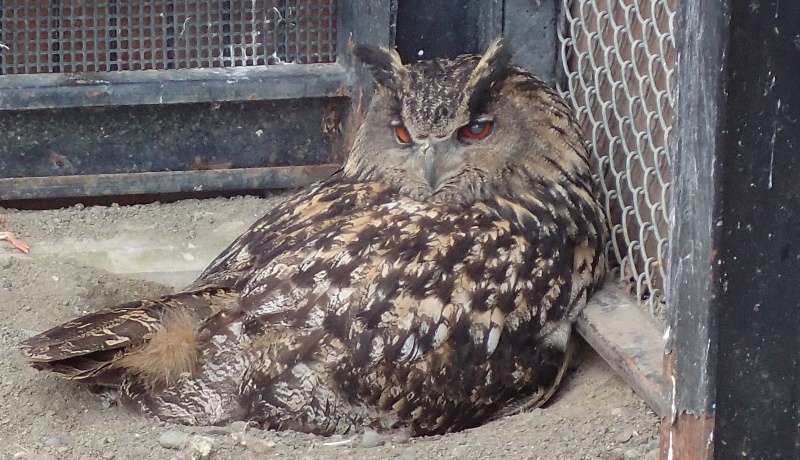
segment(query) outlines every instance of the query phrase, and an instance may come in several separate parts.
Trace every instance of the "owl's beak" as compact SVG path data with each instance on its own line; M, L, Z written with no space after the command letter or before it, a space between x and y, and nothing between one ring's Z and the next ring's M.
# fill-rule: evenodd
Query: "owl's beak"
M424 160L424 168L425 178L433 191L437 190L459 172L460 166L463 162L457 151L454 151L453 147L448 140L435 141L426 142L420 146Z
M437 175L437 171L435 151L434 147L427 144L423 146L424 162L424 170L426 179L431 187L431 189L436 189L438 180Z

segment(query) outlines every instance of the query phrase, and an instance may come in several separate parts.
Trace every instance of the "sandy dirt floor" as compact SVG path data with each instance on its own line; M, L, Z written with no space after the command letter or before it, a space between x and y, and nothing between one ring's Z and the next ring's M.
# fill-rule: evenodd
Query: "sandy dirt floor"
M228 427L190 427L168 424L128 413L105 396L92 393L82 387L35 372L24 364L15 346L21 340L75 316L112 304L170 292L179 282L192 277L239 232L281 199L279 195L268 200L250 197L128 206L78 206L50 211L19 211L0 208L5 227L30 243L31 255L23 256L9 244L0 241L0 395L0 459L152 459L195 458L226 459L516 459L648 459L656 459L658 418L587 345L579 353L577 369L568 377L563 388L545 408L491 422L477 428L449 435L412 439L386 438L371 432L359 436L324 438L291 432L266 432L238 423ZM179 260L149 273L141 266L122 270L125 259L148 256L146 250L129 247L137 241L156 253ZM127 245L125 250L114 252L113 247Z

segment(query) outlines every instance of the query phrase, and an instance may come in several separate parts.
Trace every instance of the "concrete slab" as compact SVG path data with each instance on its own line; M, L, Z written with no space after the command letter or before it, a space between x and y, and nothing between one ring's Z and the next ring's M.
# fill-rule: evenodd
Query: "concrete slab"
M198 233L195 238L188 241L184 235L175 235L161 232L157 234L151 229L129 229L112 238L85 240L65 239L50 241L27 240L33 249L29 255L6 252L0 253L0 262L9 257L17 257L39 259L53 257L72 259L89 266L100 268L115 274L154 281L179 289L191 283L209 263L251 224L251 222L235 221L222 223L208 233Z

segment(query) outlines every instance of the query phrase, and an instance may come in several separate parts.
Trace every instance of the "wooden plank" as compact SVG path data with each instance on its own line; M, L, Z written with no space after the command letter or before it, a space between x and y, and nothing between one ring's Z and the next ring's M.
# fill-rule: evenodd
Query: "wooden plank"
M134 194L194 192L225 190L282 189L301 187L328 177L341 167L336 164L325 164L321 165L193 171L178 171L123 174L108 174L15 178L0 179L0 201L5 200L93 196L110 196Z
M278 99L317 98L349 96L352 83L346 68L336 63L328 64L291 64L243 67L112 72L100 72L69 74L61 73L0 76L0 110L10 110L121 105L164 104Z
M578 319L577 330L586 340L656 413L663 416L669 412L663 376L663 364L664 342L661 331L640 307L633 303L632 297L613 284L608 283L602 290L594 295Z

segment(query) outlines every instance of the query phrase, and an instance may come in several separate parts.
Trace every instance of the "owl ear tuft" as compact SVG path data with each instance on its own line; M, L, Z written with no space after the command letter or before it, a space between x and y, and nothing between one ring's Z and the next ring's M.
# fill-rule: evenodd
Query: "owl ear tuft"
M396 90L400 87L400 81L405 72L403 65L399 56L395 50L379 46L365 45L357 45L354 50L354 55L370 69L376 82L388 88Z
M481 110L482 104L486 101L489 91L495 83L506 78L512 69L511 60L511 52L510 48L501 37L493 41L481 58L475 68L472 72L465 88L465 94L469 95L469 103L470 111L474 113Z

